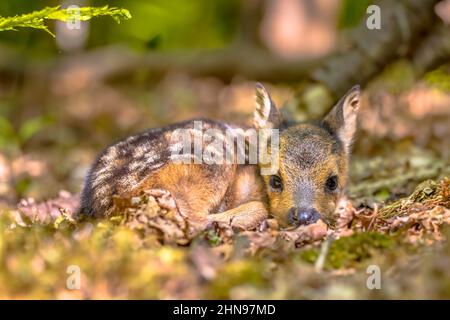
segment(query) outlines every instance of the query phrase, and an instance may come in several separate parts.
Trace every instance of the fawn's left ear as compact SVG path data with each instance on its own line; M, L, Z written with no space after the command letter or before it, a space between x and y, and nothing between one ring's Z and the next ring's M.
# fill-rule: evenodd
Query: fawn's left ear
M332 133L336 134L344 145L346 152L349 152L357 126L357 115L360 103L360 86L356 85L349 90L346 95L344 95L323 120L324 126L328 128Z
M278 128L282 121L281 113L280 112L271 98L268 92L265 88L261 83L256 83L256 108L254 112L254 126L258 129L265 129Z

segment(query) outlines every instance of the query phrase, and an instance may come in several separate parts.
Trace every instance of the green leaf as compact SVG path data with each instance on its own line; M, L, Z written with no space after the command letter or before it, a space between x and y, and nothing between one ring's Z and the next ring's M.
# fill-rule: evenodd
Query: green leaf
M70 8L62 8L59 6L56 7L47 7L39 11L35 11L31 13L13 16L13 17L0 17L0 31L12 30L16 31L20 27L25 27L41 29L54 36L54 35L45 24L46 20L72 21L78 19L81 21L86 21L99 16L111 16L118 24L123 20L127 20L131 18L131 14L127 9L111 7L106 6L102 7L81 7L77 10Z

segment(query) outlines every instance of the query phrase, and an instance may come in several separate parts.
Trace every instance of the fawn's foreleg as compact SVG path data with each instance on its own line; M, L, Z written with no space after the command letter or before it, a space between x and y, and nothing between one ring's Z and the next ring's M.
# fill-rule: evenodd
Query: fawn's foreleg
M231 226L237 228L247 230L251 230L257 227L262 221L268 217L268 212L263 202L257 201L250 201L252 202L245 203L234 208L221 213L211 214L208 215L207 218L209 222L218 222L227 223Z

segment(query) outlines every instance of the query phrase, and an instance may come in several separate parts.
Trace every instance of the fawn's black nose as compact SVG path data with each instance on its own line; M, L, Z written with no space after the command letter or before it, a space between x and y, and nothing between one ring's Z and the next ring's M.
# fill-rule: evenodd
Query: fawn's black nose
M291 224L298 225L306 225L314 223L318 221L320 217L319 213L314 209L312 208L307 209L305 208L291 208L289 212L289 219L291 223Z

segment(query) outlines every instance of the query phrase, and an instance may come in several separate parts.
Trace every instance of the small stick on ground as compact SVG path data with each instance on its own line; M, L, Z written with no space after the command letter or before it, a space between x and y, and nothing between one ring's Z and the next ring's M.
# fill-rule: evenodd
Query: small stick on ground
M332 235L329 235L326 240L322 243L320 253L315 263L315 270L317 273L321 273L323 269L326 259L326 258L328 254L329 248L331 244L334 239Z

